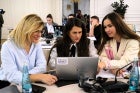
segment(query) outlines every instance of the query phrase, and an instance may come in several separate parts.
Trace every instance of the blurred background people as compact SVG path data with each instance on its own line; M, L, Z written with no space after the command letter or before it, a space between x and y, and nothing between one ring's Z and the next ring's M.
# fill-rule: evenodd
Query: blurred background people
M65 17L63 20L63 24L62 22L63 26L65 26L65 25L70 18L75 18L75 15L73 14L69 14L67 18Z
M81 11L82 10L77 10L76 17L76 18L83 19L84 17Z
M5 80L13 83L20 84L22 83L22 75L24 62L26 62L28 66L30 81L33 82L39 81L44 83L50 85L54 84L57 80L58 79L54 76L49 74L42 74L46 72L46 60L40 43L39 42L41 36L42 30L44 26L44 22L42 21L40 17L35 14L31 14L26 16L25 16L19 23L15 29L9 34L9 39L3 43L5 44L2 45L1 54L1 58L2 62L0 70L0 80Z
M85 22L87 35L87 37L90 29L90 15L86 14L84 14Z
M53 27L59 25L53 21L53 18L51 14L49 14L46 16L46 19L47 23L46 21L45 25L43 29L44 30L42 34L42 37L49 38L53 38L53 34L55 33L55 28Z
M97 16L92 16L90 20L90 28L89 35L90 37L94 36L96 39L94 42L96 49L98 49L101 43L101 24L99 22L99 17Z
M68 17L68 19L73 18L75 18L75 15L73 14L69 14Z

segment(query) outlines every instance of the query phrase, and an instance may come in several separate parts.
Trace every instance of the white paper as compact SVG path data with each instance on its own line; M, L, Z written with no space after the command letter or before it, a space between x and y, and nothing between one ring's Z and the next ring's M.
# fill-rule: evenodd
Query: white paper
M52 48L51 44L50 46L45 45L47 46L42 46L43 49L47 49L45 48L50 49Z
M101 70L96 76L96 77L109 78L115 78L115 75L109 72L109 70L105 71L106 70ZM117 78L123 78L123 76L117 76Z
M110 78L115 78L115 75L110 73L109 70L105 71L106 70L102 70L95 76L97 77Z
M90 39L90 40L94 40L95 42L96 38L94 37L86 37Z

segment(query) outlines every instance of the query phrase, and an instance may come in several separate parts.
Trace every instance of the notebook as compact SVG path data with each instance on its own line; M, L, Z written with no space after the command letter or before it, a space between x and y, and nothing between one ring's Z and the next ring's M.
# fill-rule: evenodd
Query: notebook
M79 76L83 76L86 77L90 79L96 79L97 68L98 62L98 57L93 57L95 58L91 57L57 57L56 60L56 74L59 80L78 80Z

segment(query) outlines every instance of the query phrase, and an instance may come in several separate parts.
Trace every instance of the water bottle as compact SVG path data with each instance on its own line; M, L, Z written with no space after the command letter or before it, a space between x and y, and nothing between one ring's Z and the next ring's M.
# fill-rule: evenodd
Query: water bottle
M138 63L138 58L135 58L134 60L132 69L130 73L129 82L129 90L132 91L136 91L134 90L138 89L139 80L139 76Z
M140 57L138 60L138 64L139 76L139 85L140 83Z
M32 88L29 77L28 67L26 62L25 62L23 67L22 80L22 93L32 93Z

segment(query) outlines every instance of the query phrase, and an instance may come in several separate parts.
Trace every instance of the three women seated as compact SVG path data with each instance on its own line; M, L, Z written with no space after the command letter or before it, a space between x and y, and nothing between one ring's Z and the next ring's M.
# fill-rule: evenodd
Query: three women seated
M100 46L98 52L94 46L94 45L93 41L89 40L86 35L85 25L84 24L80 19L74 18L70 19L65 26L65 28L63 32L63 38L57 41L55 45L51 48L50 56L48 61L48 65L53 69L55 64L53 60L56 57L67 57L71 56L80 57L95 57L99 56L98 71L105 69L111 71L109 72L115 74L118 69L133 61L134 58L138 57L138 54L140 50L140 37L129 28L117 13L112 12L112 13L107 14L103 19L102 24L102 42ZM42 74L47 71L46 70L46 62L40 43L38 43L41 36L42 30L44 26L44 24L42 20L37 15L31 14L22 19L22 20L18 25L10 34L10 39L9 39L2 45L1 56L2 64L0 70L0 80L5 80L16 83L21 84L22 80L22 73L23 63L25 60L28 64L29 71L30 77L31 82L40 81L49 85L53 84L57 81L57 77L49 74Z

